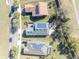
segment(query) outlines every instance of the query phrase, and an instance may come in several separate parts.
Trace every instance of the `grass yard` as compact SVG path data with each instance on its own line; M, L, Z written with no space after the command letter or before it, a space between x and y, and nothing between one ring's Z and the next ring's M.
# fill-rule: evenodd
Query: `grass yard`
M23 42L24 40L29 41L35 41L46 42L50 43L52 40L52 38L50 37L36 37L38 38L34 37L30 37L26 38L22 38Z
M27 23L31 22L29 18L29 16L22 16L22 28L25 28L25 23Z
M60 55L60 53L57 49L57 47L59 43L58 42L54 42L51 46L52 46L51 54L44 59L65 59L67 58L63 55Z

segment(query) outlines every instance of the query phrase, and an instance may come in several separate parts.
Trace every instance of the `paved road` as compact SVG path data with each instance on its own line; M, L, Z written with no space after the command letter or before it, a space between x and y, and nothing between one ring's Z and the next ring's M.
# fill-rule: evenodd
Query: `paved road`
M76 18L76 20L79 26L79 12L78 7L76 3L76 0L72 0L72 2L75 14Z
M8 40L9 36L9 23L8 14L8 10L6 5L6 1L4 0L0 0L0 59L7 59L8 57L8 50L9 46L8 48L9 44Z

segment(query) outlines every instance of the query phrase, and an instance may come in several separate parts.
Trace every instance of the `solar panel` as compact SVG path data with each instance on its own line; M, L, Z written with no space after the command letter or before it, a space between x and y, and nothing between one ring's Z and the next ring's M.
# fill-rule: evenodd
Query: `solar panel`
M32 48L35 49L40 49L45 45L43 44L38 44L32 43Z
M37 23L37 28L42 29L46 29L46 24L44 23Z

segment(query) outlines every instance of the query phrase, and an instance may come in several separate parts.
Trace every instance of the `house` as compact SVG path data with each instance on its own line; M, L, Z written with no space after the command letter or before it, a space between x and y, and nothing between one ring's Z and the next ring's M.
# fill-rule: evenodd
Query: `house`
M26 35L27 36L36 36L34 37L39 36L45 36L49 35L49 30L48 32L49 27L49 23L47 22L36 22L34 23L29 23L26 27L26 31L25 29Z
M26 42L25 40L23 43L22 41L22 46L24 46L21 50L21 54L24 55L30 55L41 56L45 56L50 54L51 50L51 46L49 46L49 44L42 42L34 42L28 41Z
M35 6L31 4L26 4L25 7L25 12L30 15L32 15L32 13L35 13Z
M28 13L26 14L31 13L30 15L33 17L40 16L47 16L48 15L48 11L47 2L42 2L36 1L34 5L32 4L26 4L25 7L25 12Z

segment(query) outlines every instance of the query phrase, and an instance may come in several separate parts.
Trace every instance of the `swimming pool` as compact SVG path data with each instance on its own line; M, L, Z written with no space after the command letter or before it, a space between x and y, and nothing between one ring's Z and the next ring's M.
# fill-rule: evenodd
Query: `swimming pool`
M37 23L36 26L37 30L38 28L41 29L46 29L47 28L47 24L45 23Z
M32 43L32 48L35 49L40 49L45 45L43 44L38 44Z

